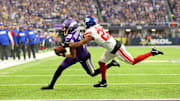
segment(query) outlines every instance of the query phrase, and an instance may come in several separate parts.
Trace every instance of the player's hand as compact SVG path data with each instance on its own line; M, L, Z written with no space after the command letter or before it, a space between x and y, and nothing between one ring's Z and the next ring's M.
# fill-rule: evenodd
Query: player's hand
M59 56L61 56L65 57L65 53L59 53Z
M60 56L60 53L59 52L55 50L55 54L58 56Z

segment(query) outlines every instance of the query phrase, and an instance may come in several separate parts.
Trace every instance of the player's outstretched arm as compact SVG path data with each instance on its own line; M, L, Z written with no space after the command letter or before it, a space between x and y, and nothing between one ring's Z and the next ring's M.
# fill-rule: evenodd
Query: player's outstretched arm
M73 43L69 45L69 47L76 48L88 43L89 41L94 40L94 38L90 36L86 36L84 39L78 42Z

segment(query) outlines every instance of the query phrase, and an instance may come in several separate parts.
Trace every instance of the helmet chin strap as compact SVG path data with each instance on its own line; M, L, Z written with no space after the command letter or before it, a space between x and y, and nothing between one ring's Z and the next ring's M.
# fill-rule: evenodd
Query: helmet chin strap
M69 34L70 34L69 30L71 29L69 27L66 32L66 33L63 34L67 36ZM71 32L72 33L76 30L72 31Z

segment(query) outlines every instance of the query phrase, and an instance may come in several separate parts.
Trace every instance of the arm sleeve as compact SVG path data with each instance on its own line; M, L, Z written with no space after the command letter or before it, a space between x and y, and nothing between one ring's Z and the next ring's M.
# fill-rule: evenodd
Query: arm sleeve
M72 43L76 42L75 41L72 35L70 35L72 34L68 35L65 39L64 43L68 44Z
M13 37L12 37L10 32L8 32L8 35L12 45L11 47L14 51L14 44Z
M12 36L11 35L10 31L9 33L8 31L8 35L11 41L14 41Z
M10 32L11 36L15 35L14 34L12 30Z
M84 36L90 36L94 38L95 40L96 36L92 31L88 31L86 32L85 32Z

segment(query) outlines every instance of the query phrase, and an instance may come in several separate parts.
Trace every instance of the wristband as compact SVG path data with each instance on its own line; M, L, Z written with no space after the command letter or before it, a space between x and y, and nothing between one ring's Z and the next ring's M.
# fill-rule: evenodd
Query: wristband
M67 47L69 47L69 44L65 43L64 44L64 48Z
M65 47L63 48L69 47L69 44L65 43L62 43L59 45Z

